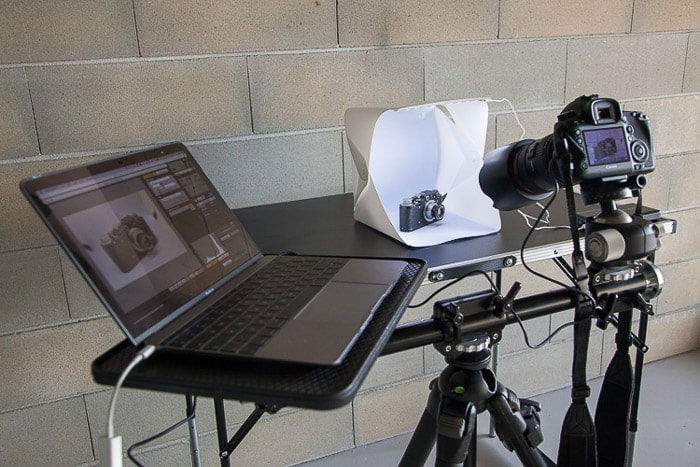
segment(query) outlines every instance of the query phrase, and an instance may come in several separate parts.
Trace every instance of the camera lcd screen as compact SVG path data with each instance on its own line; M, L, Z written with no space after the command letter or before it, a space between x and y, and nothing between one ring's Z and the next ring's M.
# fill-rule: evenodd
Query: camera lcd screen
M66 174L50 175L36 181L48 185L37 188L34 198L39 201L51 224L55 228L111 307L117 319L133 340L140 341L170 318L175 319L176 311L260 253L242 226L184 146L174 145L165 150L142 153L71 170Z
M630 161L624 130L618 127L595 130L583 131L588 157L589 165L596 166Z

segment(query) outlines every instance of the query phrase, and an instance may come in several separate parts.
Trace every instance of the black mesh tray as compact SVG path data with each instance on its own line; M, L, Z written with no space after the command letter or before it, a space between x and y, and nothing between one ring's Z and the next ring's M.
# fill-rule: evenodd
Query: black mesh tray
M382 303L359 338L340 365L328 367L293 365L253 361L249 362L197 356L185 356L158 352L135 368L125 382L125 386L160 391L253 402L318 409L333 409L349 403L358 391L361 384L389 339L409 302L425 277L427 268L422 260L406 260L408 263L396 285ZM98 384L114 385L121 372L139 350L126 339L96 359L92 365L92 374Z

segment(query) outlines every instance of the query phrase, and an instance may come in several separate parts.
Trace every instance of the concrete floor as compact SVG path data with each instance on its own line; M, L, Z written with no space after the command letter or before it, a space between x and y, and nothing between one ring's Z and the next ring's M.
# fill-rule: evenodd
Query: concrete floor
M661 466L675 467L690 466L700 467L700 382L700 349L645 365L640 403L640 430L637 435L634 465L642 467ZM409 433L302 464L305 467L355 467L359 465L396 466L410 438ZM545 442L539 447L555 461L562 421L570 402L570 388L566 388L533 397L544 407L541 413ZM479 466L517 466L521 465L514 453L508 452L498 440L488 438L488 414L480 414L478 421L479 435L477 449ZM603 378L599 378L591 382L592 396L589 400L589 406L593 412ZM434 450L426 465L434 465Z

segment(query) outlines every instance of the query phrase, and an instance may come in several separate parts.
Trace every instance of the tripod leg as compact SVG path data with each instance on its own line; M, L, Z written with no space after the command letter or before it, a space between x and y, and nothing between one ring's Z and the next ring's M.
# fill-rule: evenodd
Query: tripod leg
M461 467L465 464L469 447L475 440L477 411L475 406L472 402L443 398L438 419L436 459L435 467ZM472 458L475 463L475 454Z
M541 433L527 433L528 426L520 412L514 412L505 395L508 390L499 385L499 390L487 403L487 407L493 418L499 438L509 449L514 451L524 466L529 467L544 467L556 465L536 447L541 439Z
M399 467L407 467L420 466L424 465L435 443L437 436L437 421L441 395L437 385L437 379L430 382L430 389L431 389L426 407L399 464Z
M644 359L644 350L637 349L634 373L634 377L633 390L630 413L630 431L627 446L626 466L631 467L633 462L636 434L638 430L638 412L641 384L642 374ZM645 313L641 313L639 324L638 337L644 345L646 341L648 322L648 315Z
M464 462L463 467L477 467L477 421L475 417L474 421L472 434L468 450L466 459ZM495 438L495 425L491 420L490 425L490 430L493 430ZM489 432L489 438L491 435Z

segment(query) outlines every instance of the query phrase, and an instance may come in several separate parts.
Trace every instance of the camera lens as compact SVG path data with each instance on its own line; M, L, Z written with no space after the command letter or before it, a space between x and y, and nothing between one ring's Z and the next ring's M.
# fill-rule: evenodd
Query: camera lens
M435 220L434 209L437 205L436 201L432 200L430 200L426 202L426 203L423 210L423 215L424 219L428 222L431 222Z
M435 219L439 221L443 219L445 214L445 209L444 205L440 204L435 206L432 209L432 213Z
M555 181L551 164L554 156L553 151L553 138L551 134L538 140L522 140L508 147L493 151L484 157L484 163L479 176L481 188L494 202L495 207L502 210L514 210L531 203L546 198L555 187Z
M139 228L134 227L129 230L128 234L134 248L135 249L140 252L146 252L150 251L154 248L155 244L153 237L145 232Z

